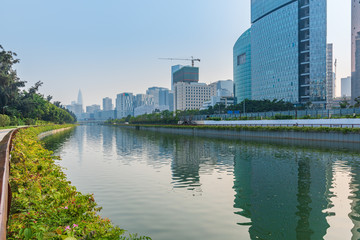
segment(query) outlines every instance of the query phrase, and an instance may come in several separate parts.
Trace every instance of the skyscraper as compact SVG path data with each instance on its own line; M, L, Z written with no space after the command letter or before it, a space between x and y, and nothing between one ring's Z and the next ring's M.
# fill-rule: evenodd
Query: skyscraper
M341 97L350 97L351 95L351 77L347 77L345 78L341 78Z
M112 99L108 97L104 98L103 99L103 111L108 111L113 110L113 108Z
M173 92L174 88L173 77L174 72L178 71L179 70L183 67L185 66L182 65L175 65L171 67L171 89Z
M249 29L243 33L236 42L233 48L233 65L234 81L235 89L234 93L236 98L238 102L242 102L245 99L251 99L251 29Z
M251 5L251 33L248 37L245 31L244 38L250 38L251 52L251 98L256 100L267 99L281 99L297 104L303 104L310 102L318 106L325 106L326 100L326 0L252 0ZM245 60L244 55L233 56L236 65L239 58L239 65ZM244 40L242 47L246 48L250 44ZM239 84L235 84L236 92ZM234 75L234 82L238 80ZM244 67L243 71L250 69Z
M352 37L351 42L352 40L351 53L351 59L352 57L351 66L352 77L351 84L351 91L352 103L354 103L354 99L360 96L360 1L358 0L351 0L352 4Z
M134 97L132 93L119 93L121 94L117 94L116 103L117 118L120 119L128 116L129 115L134 116Z
M83 105L83 99L81 90L79 89L78 95L77 104Z
M334 83L333 64L333 45L332 43L328 43L326 49L326 92L327 108L331 108L334 96Z

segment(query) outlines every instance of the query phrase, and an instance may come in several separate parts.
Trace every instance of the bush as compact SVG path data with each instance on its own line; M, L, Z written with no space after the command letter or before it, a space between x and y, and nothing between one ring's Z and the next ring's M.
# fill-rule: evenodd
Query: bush
M221 117L210 117L206 118L206 120L220 121L222 120Z
M56 165L54 160L59 158L53 155L51 151L45 149L37 136L41 132L68 127L72 125L52 125L35 128L21 129L16 135L13 141L12 160L10 182L13 197L10 211L10 215L7 235L7 239L78 239L152 239L148 237L139 237L133 238L124 236L125 231L113 225L110 220L99 216L98 213L101 209L96 203L93 196L89 194L85 195L77 191L75 187L70 184L60 166Z
M0 114L0 126L2 127L9 126L11 122L10 119L10 117L6 115Z
M25 121L25 125L36 125L36 120L30 118L26 118Z
M277 114L273 117L277 120L284 119L293 119L293 116L289 115L283 115Z

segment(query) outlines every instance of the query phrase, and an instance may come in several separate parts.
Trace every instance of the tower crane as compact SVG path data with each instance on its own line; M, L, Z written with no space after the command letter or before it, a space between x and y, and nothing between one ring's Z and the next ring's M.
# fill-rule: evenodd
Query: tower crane
M192 55L190 59L173 58L160 58L158 59L165 60L172 60L170 61L174 60L187 61L191 61L192 63L192 67L194 67L194 62L196 61L200 62L200 59L193 58L193 57Z

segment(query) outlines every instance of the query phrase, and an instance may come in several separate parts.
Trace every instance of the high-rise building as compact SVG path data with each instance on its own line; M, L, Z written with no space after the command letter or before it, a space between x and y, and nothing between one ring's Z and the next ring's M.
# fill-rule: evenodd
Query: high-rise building
M164 106L168 106L170 111L173 111L174 107L174 102L173 98L174 96L172 92L169 89L160 87L152 87L147 89L147 95L153 96L154 101L153 105Z
M212 84L216 84L216 95L219 96L225 96L229 97L234 96L234 82L231 80L220 80Z
M136 107L138 107L146 105L154 105L154 97L152 95L144 94L137 94L135 97L135 102Z
M171 90L174 91L173 75L174 73L175 72L179 70L183 67L185 66L182 65L175 65L171 67Z
M345 78L341 78L341 97L350 97L351 95L351 77L347 77Z
M259 100L264 99L282 99L297 104L303 104L310 102L317 106L325 106L326 100L326 0L253 0L251 3L251 33L249 37L245 32L244 43L235 44L235 47L245 49L249 44L246 38L250 38L251 62L251 99ZM234 56L235 66L239 59L239 65L246 61L247 54L243 56L241 52ZM237 76L233 76L235 81L239 81ZM235 83L236 92L239 84ZM250 69L246 67L243 71Z
M234 93L236 98L238 102L242 102L245 99L251 99L251 29L246 30L239 38L235 44L233 48L233 63L234 85L234 89L235 87Z
M100 105L99 105L93 104L95 105L87 106L86 107L86 113L94 113L100 111Z
M129 115L134 116L134 97L132 93L119 93L121 94L117 94L116 103L117 118L120 119L128 116Z
M351 93L352 103L354 103L354 99L360 96L360 1L358 0L351 0L352 4L352 37L351 42L352 40L351 53L351 59L352 57L351 66L352 79L351 82Z
M216 84L212 84L208 85L204 83L190 82L191 83L183 82L179 82L175 84L175 110L188 110L199 109L203 107L203 103L211 99L211 96L216 96Z
M332 107L332 103L334 96L334 84L335 78L334 80L333 65L333 45L332 43L328 43L326 49L326 92L327 108L331 109L330 108Z
M83 105L83 99L81 90L79 88L78 97L77 104Z
M179 82L188 82L186 83L194 82L198 82L199 80L199 69L200 68L196 67L185 66L181 68L173 73L173 83L174 85Z
M108 97L104 98L103 99L103 111L109 111L113 110L113 108L112 99Z

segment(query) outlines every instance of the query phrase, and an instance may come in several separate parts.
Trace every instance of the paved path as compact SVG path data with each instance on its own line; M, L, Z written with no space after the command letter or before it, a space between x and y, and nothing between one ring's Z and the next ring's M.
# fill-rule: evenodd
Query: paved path
M0 130L0 142L6 135L6 134L12 130L14 129L2 129L4 130Z

